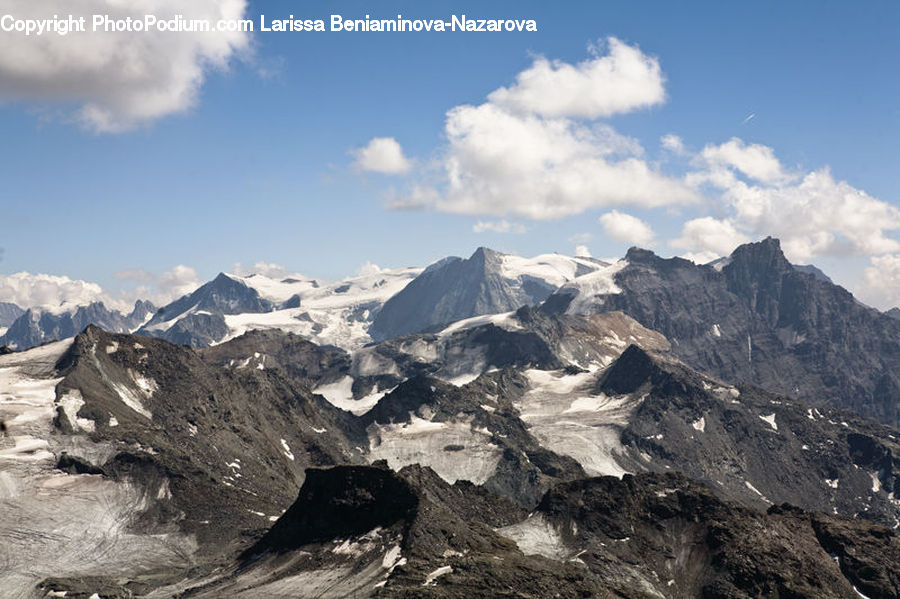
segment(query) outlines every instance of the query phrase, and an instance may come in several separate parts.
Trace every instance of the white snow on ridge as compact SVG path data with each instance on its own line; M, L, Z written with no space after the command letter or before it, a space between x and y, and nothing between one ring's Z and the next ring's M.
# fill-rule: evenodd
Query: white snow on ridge
M319 285L308 279L277 280L261 275L245 277L230 276L255 289L262 297L281 303L295 295L300 296L300 307L277 310L266 313L249 313L224 316L230 333L223 342L255 329L279 329L303 336L317 343L334 345L349 350L355 350L370 342L368 327L374 317L373 311L401 290L422 271L418 268L379 270L333 283Z
M559 291L576 295L566 311L571 314L585 314L591 312L590 308L598 302L597 296L619 294L623 291L615 283L614 276L629 264L624 259L607 266L602 267L593 272L584 275L562 286Z
M483 315L473 317L457 321L449 325L438 333L438 337L444 337L465 329L474 328L488 324L492 324L506 330L522 330L522 327L514 316L515 312L511 311L506 313Z
M289 299L294 295L301 295L319 286L316 280L307 278L302 275L288 275L280 279L273 278L260 274L252 274L245 276L241 276L233 274L226 274L229 278L242 283L248 287L256 290L260 297L277 303L281 303Z
M560 254L544 254L529 258L506 254L501 257L501 273L504 278L511 279L527 276L539 278L554 286L559 287L577 278L579 269L586 271L594 271L605 266L601 262L582 257L571 257Z

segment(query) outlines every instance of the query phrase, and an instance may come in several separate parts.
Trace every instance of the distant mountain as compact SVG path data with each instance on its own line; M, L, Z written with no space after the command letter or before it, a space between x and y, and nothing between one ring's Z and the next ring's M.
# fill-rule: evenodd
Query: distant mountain
M370 334L377 341L410 333L424 331L470 317L512 311L522 306L540 303L564 283L598 268L604 263L587 258L571 258L558 255L547 255L529 259L503 254L483 247L477 249L469 259L449 257L432 264L402 290L387 301L372 323Z
M110 310L101 302L96 302L86 306L81 306L70 312L54 313L32 309L26 310L12 323L0 339L0 346L6 345L15 349L22 350L52 341L73 337L89 325L93 324L109 331L122 333L134 331L145 323L155 307L148 301L138 300L129 314L123 314L116 310Z
M24 313L24 310L15 304L6 302L0 302L0 327L8 327L18 318Z
M695 264L679 258L663 259L646 250L631 248L624 259L598 283L586 276L561 288L543 304L544 311L586 314L618 309L665 336L673 344L673 351L689 365L729 381L748 381L766 388L816 403L841 407L894 426L900 425L900 321L858 303L848 291L817 276L794 268L785 258L776 239L772 238L738 247L728 259L712 266Z
M894 319L900 319L900 308L894 307L884 313Z
M371 272L326 285L304 277L290 277L278 280L259 274L244 276L222 274L202 287L162 308L139 333L163 338L176 343L198 347L210 346L252 330L276 329L299 334L319 343L349 348L361 347L372 340L368 332L372 321L385 302L422 271L416 268L381 270L376 268Z

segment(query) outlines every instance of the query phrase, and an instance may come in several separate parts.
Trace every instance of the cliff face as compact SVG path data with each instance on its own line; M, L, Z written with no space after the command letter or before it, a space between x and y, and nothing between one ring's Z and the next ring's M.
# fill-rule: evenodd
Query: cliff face
M674 353L692 367L732 382L744 381L820 405L839 407L896 427L900 422L900 321L857 303L849 292L821 277L792 267L781 251L779 241L771 239L738 247L730 257L714 266L699 265L677 258L663 259L648 251L634 248L626 254L627 265L615 274L615 283L622 292L605 294L590 305L592 311L620 310L644 325L663 334L672 344ZM569 311L577 304L571 290L563 288L545 302L544 309L552 312Z

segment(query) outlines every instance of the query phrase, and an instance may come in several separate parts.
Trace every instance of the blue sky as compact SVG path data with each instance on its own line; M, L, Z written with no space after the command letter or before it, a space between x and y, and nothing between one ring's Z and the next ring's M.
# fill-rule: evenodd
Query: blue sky
M0 129L5 143L0 144L0 219L3 223L1 273L47 273L96 282L110 291L138 284L114 273L138 268L155 277L180 264L194 268L202 281L237 263L264 261L317 277L337 278L351 274L367 260L386 267L422 264L448 254L467 255L479 245L530 255L587 246L594 256L621 256L633 240L613 238L597 219L613 210L638 218L654 232L654 249L664 255L709 252L710 245L673 247L687 221L707 216L730 223L749 240L766 233L741 219L720 189L697 188L706 199L698 204L605 203L602 198L561 218L532 218L501 202L489 213L448 208L443 199L421 210L387 209L387 192L403 197L414 184L440 177L448 154L447 111L462 105L482 105L493 90L512 86L538 55L573 65L608 55L612 36L659 65L666 99L597 118L563 114L573 127L603 127L640 145L636 157L673 182L711 167L697 163L701 151L739 137L742 148L768 147L797 185L808 174L828 167L832 178L876 202L872 219L900 203L900 117L896 3L794 2L727 3L717 2L486 2L354 2L306 3L268 1L249 4L248 16L324 18L328 15L427 18L466 13L471 16L536 19L537 33L257 33L227 56L228 69L205 67L194 100L114 132L100 131L71 115L93 99L85 87L40 82L40 72L24 83L9 58L0 60ZM866 300L886 306L898 299L900 259L892 244L849 243L825 221L822 232L837 235L833 243L798 253L802 261L817 263L850 288L865 284ZM353 152L374 138L394 138L414 168L400 176L355 169ZM0 31L0 54L12 49L35 50L43 42ZM118 107L132 99L112 87L129 83L95 73L111 87L103 98ZM477 223L503 223L522 233L474 232ZM661 136L678 135L685 149L681 154L661 148ZM771 218L807 220L800 208ZM894 223L880 231L889 242L897 237ZM816 195L796 201L815 212ZM41 0L46 11L53 12L53 0ZM88 44L77 36L66 43Z

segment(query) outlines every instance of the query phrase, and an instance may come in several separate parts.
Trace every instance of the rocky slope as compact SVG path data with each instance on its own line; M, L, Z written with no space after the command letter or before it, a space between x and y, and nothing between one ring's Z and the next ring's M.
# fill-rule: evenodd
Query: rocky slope
M836 409L817 407L743 383L735 385L696 371L677 358L677 346L619 311L581 316L525 307L514 312L473 317L432 332L402 336L350 352L276 330L253 331L211 348L195 349L140 335L109 334L93 326L70 341L0 357L0 416L9 431L0 441L0 537L12 540L0 549L0 584L24 596L33 588L75 596L445 596L544 596L553 589L565 596L852 596L854 586L868 596L896 596L891 568L900 516L900 432ZM597 269L593 289L605 287L613 272ZM798 547L792 561L774 558L787 547Z
M673 344L673 351L689 365L729 381L748 381L773 391L815 403L843 408L896 427L900 420L900 321L858 303L849 292L818 276L792 267L782 254L778 241L771 239L738 247L729 258L714 265L696 265L680 258L664 259L646 250L631 249L612 277L612 284L598 290L575 283L563 287L543 304L546 311L589 314L609 310L620 310L647 327L663 334Z
M784 505L759 513L720 500L706 488L676 474L590 478L555 486L529 514L469 484L449 485L426 468L411 466L395 473L377 466L310 471L295 503L239 563L204 580L185 581L164 591L186 597L529 597L842 597L893 597L900 593L900 580L894 567L900 557L900 540L894 532L874 524L809 513Z
M478 315L502 313L541 302L565 282L592 271L603 264L588 258L568 258L556 255L540 256L529 260L507 255L483 247L477 249L470 258L448 257L430 266L398 293L387 301L373 322L370 333L376 341L411 333L420 332Z

